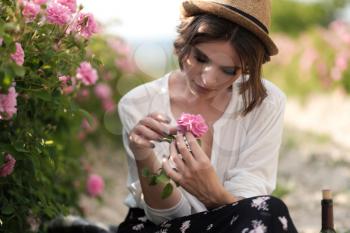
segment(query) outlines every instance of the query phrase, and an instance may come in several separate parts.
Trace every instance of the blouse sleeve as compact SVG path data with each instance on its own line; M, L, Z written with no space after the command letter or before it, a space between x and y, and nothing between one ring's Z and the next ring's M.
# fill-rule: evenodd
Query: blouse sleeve
M271 194L276 185L276 181L278 160L279 150L281 142L283 127L283 121L286 98L282 92L277 96L272 96L275 98L267 98L257 110L253 112L246 127L246 135L242 135L245 139L240 149L237 163L235 167L227 171L225 176L224 187L235 196L248 198L254 196Z
M136 124L144 115L140 112L140 108L130 105L131 103L124 99L122 99L118 106L118 111L121 121L123 129L122 130L122 134L123 142L126 153L128 164L128 187L135 200L137 206L144 209L146 215L148 219L156 224L159 224L164 221L179 217L185 216L191 214L191 205L181 192L181 198L179 202L174 206L168 209L154 209L149 206L144 202L136 164L133 153L129 146L129 142L128 135L131 130Z

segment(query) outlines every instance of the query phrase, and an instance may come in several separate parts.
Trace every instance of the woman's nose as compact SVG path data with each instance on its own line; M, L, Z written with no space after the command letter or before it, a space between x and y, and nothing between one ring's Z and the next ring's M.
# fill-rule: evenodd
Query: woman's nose
M212 65L207 65L203 67L201 75L201 79L202 83L204 86L209 88L216 84L217 71Z

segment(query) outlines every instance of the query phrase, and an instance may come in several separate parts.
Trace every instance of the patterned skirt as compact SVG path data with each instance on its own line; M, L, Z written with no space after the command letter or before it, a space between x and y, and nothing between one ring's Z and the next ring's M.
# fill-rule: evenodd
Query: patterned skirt
M158 225L154 224L147 219L143 210L139 208L130 208L128 214L123 222L119 226L118 233L130 233L134 232L143 233L217 233L283 233L298 233L291 218L287 207L280 199L270 196L259 196L240 200L232 204L223 205L217 208L187 216L182 217L170 220Z

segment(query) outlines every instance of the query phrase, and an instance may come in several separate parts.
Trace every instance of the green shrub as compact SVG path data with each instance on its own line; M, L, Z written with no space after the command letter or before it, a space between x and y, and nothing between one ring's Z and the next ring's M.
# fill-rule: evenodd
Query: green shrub
M68 22L61 25L49 22L43 16L48 8L45 4L38 8L40 12L30 20L24 13L24 5L20 5L15 1L5 0L0 2L0 107L0 168L2 172L8 164L7 156L11 155L16 161L12 172L0 176L0 232L12 233L19 232L24 233L33 230L44 231L43 225L36 229L41 223L57 215L80 210L78 203L79 194L85 190L86 173L81 165L80 160L84 153L84 145L77 136L81 128L81 123L84 118L90 118L90 114L79 106L74 99L80 88L84 86L83 82L75 78L79 65L84 61L91 62L93 67L99 67L99 61L86 53L88 38L83 36L82 31L73 30L69 33ZM17 92L16 105L11 107L15 114L10 114L2 108L7 104L2 101L12 87ZM22 53L16 47L16 43L20 44L23 49L24 57L24 63L12 58L15 51ZM65 84L57 78L61 76L69 76L73 78ZM75 87L69 95L63 89L69 86ZM73 79L76 85L72 85ZM88 18L83 19L86 23Z

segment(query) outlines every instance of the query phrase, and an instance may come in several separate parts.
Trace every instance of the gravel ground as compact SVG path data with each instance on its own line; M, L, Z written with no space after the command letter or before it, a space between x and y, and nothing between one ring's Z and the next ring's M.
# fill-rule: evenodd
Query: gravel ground
M296 100L288 100L286 115L286 129L284 135L284 140L281 152L278 183L279 190L285 194L281 197L286 203L298 229L302 233L314 233L319 232L321 224L320 202L322 189L329 188L334 191L334 205L335 225L339 233L350 231L350 224L348 220L350 216L350 139L350 98L345 96L340 91L331 95L323 96L314 96L302 105ZM108 147L98 148L91 147L89 151L94 165L94 170L106 178L107 187L101 201L84 196L81 199L81 205L85 208L87 218L93 221L97 221L109 224L116 224L122 221L126 214L127 210L123 203L123 199L127 192L125 185L127 170L123 152L113 151Z

